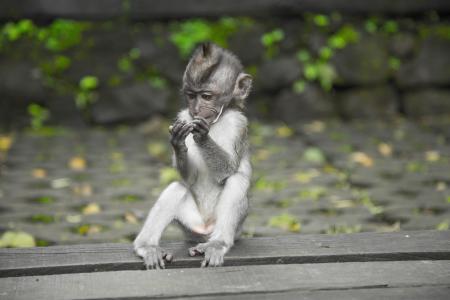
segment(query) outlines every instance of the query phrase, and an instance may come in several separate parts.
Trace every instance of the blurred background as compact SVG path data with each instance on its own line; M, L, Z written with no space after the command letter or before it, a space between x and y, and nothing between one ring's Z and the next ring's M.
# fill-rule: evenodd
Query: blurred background
M371 1L285 0L204 1L80 0L3 0L0 6L0 247L44 246L58 244L102 242L132 242L148 211L164 187L179 176L171 166L168 127L184 103L179 93L183 71L193 49L201 42L212 41L235 52L254 79L254 89L247 102L254 169L250 214L246 222L244 236L271 236L296 233L341 233L427 229L449 230L450 213L450 1L392 0ZM182 239L181 231L171 225L163 239Z

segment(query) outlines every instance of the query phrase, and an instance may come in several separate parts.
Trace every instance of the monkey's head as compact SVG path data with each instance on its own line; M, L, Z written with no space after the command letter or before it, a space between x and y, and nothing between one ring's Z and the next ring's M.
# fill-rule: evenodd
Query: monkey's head
M211 124L218 120L222 112L229 107L237 107L242 109L244 106L244 102L251 90L252 80L251 76L243 72L243 67L237 57L227 50L223 49L216 45L211 43L205 43L196 49L186 68L183 78L182 94L186 100L188 106L189 112L192 117L203 117Z

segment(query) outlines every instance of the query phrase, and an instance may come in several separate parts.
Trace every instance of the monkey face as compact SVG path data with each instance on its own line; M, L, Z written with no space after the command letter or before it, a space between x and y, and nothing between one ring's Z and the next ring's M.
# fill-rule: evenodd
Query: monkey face
M205 119L209 124L213 124L219 118L224 106L223 97L210 91L205 90L196 92L192 90L187 90L185 94L186 94L186 98L190 115L194 118L197 117L201 117Z

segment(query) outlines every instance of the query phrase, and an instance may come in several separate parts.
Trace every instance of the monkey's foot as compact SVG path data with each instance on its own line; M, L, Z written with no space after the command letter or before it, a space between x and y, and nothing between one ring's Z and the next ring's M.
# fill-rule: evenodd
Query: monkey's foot
M173 258L173 255L165 250L158 246L143 246L135 248L136 254L143 258L145 267L148 269L165 269L165 262L171 262Z
M193 247L189 248L189 255L192 256L200 255L204 254L204 259L201 264L201 267L208 267L206 266L214 267L223 265L224 261L224 256L228 248L224 241L210 241L206 243L201 243Z

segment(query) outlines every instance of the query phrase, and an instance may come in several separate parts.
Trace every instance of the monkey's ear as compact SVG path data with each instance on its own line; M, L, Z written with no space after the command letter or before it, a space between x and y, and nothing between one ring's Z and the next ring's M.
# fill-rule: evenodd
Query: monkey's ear
M248 74L244 73L240 73L237 78L235 85L234 92L234 98L239 101L243 102L248 96L251 90L252 86L252 77Z

